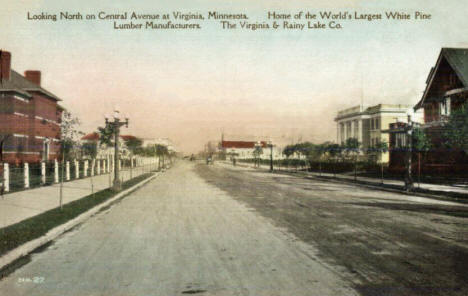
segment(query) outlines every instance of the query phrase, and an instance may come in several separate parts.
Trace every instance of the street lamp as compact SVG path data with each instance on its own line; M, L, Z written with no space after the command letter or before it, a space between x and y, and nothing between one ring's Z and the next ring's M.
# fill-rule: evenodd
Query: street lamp
M270 149L270 172L273 172L273 145L272 141L268 141L268 145Z
M118 110L114 110L113 120L110 120L108 116L105 117L106 128L109 128L113 132L114 136L114 178L112 190L116 191L120 191L121 189L120 173L119 162L119 143L120 127L125 125L128 128L129 119L126 116L124 121L120 119L120 113Z

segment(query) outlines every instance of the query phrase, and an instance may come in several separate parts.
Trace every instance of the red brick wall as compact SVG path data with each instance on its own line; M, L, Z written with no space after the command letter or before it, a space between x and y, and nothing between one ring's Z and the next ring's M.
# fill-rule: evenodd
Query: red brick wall
M11 136L6 143L5 151L17 150L19 144L23 146L23 151L30 152L34 152L33 154L27 153L16 153L18 154L6 153L3 156L5 161L14 163L21 162L36 162L41 160L43 148L43 139L35 137L51 138L49 160L53 160L57 157L60 150L59 144L52 139L59 139L60 135L60 128L59 124L61 113L57 108L57 102L44 96L39 93L33 93L33 96L28 103L15 99L11 95L2 97L0 105L0 134L14 134L29 135L27 139L15 137ZM15 114L15 112L28 115L27 117Z

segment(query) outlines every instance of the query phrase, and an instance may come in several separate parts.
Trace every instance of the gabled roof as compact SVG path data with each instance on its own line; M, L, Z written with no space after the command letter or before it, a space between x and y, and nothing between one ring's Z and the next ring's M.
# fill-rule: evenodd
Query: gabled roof
M62 101L58 97L36 84L30 81L20 74L13 70L11 70L10 79L0 79L0 92L10 91L12 92L16 92L25 96L29 98L32 96L29 92L36 92L34 91L40 92L45 95L57 101Z
M441 62L444 57L451 67L455 72L460 80L463 84L466 89L468 86L468 48L442 48L436 63L436 66L432 69L428 78L426 88L422 97L420 101L415 105L414 110L421 108L426 98L431 87Z
M99 135L97 132L93 132L93 133L88 134L82 137L81 140L87 140L94 141L98 141L100 136Z

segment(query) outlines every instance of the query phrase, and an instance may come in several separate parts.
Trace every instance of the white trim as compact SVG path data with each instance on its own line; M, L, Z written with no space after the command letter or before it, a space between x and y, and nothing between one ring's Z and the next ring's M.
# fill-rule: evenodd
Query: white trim
M27 103L29 103L29 100L23 98L16 95L13 95L14 99Z
M12 114L23 117L28 117L28 115L23 113L17 112L15 112Z
M47 119L36 115L35 118L41 120L45 120L47 122L58 125L59 126L58 122L57 122L53 120Z
M23 152L15 151L5 151L2 153L9 154L38 154L36 155L40 154L39 152L35 152L21 151Z
M26 138L30 137L28 135L18 134L14 133L16 134L13 134L14 137Z
M47 137L39 136L35 136L36 139L44 139Z

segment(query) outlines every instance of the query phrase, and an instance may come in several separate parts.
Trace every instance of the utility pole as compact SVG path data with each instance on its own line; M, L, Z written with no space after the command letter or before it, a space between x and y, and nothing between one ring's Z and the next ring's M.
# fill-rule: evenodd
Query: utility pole
M404 189L408 192L414 190L414 184L412 176L412 139L413 127L413 123L411 119L411 115L408 115L408 123L406 129L407 144L406 159L405 163L406 165L406 170L404 179L405 185Z
M120 112L117 110L114 111L113 121L110 121L108 117L105 118L106 127L111 129L114 134L114 178L112 190L117 192L121 190L120 170L119 163L120 156L119 153L119 147L120 127L125 125L128 128L129 119L126 116L125 121L120 121Z

